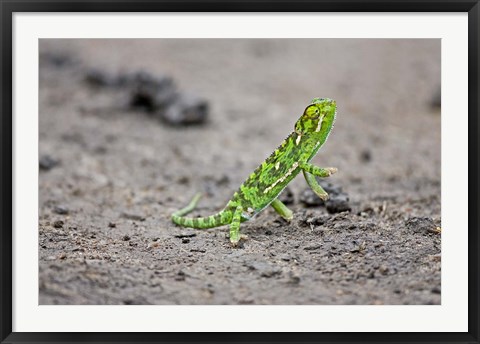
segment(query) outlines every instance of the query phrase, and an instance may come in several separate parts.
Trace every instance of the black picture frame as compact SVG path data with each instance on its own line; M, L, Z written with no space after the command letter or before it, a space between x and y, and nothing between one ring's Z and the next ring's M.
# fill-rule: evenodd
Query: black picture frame
M0 152L1 170L0 188L1 202L0 252L1 256L0 273L0 339L2 343L73 342L98 342L112 343L157 342L161 343L176 342L321 342L344 343L371 342L420 343L480 343L479 330L479 249L480 245L479 234L480 217L478 209L479 182L479 108L478 104L479 88L479 22L480 6L478 0L459 1L455 0L391 1L384 0L346 1L338 0L323 1L319 0L303 1L242 1L236 0L228 2L210 1L163 1L159 0L143 1L42 1L5 1L0 1L1 34L0 49L2 83L1 84L0 101L2 109L0 126L1 148ZM460 333L259 333L107 333L71 333L57 332L53 333L12 332L12 237L13 233L12 212L12 122L12 17L15 12L186 12L194 12L468 12L468 102L469 194L468 199L469 223L468 310L468 332Z

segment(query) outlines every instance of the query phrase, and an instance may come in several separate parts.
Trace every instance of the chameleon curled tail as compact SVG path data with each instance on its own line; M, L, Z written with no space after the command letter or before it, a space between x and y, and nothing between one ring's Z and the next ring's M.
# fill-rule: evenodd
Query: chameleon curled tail
M194 210L201 196L197 193L188 206L172 214L172 221L176 224L182 226L202 229L230 225L230 241L235 247L244 236L239 233L240 223L249 220L262 210L271 205L277 213L287 220L293 219L293 213L277 197L294 177L302 172L307 183L321 199L328 200L328 195L318 183L316 177L328 177L338 170L332 167L324 168L317 167L310 162L327 139L333 127L336 116L336 101L326 98L315 98L306 108L295 124L294 130L266 160L252 172L245 182L238 189L222 211L208 217L192 218L183 216Z
M172 214L172 221L176 224L181 226L202 229L211 228L223 225L229 224L231 221L231 216L224 211L218 213L207 217L195 218L185 217L183 216L187 214L194 210L198 202L202 195L199 193L194 196L189 205L182 209Z

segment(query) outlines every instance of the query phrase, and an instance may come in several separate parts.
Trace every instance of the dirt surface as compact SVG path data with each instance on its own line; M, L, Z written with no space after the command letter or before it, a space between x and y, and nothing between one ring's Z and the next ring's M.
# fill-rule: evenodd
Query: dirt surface
M40 40L39 141L39 304L441 304L440 120L440 40ZM340 196L344 208L317 204L301 174L289 185L289 205L296 217L288 224L269 208L240 228L250 238L239 248L230 247L226 227L207 230L180 228L170 222L170 213L186 205L197 190L206 193L194 215L210 215L221 209L241 183L282 141L313 97L330 97L338 102L337 122L329 140L312 162L318 166L336 166L340 171L327 180ZM147 102L147 109L132 106L132 89L118 81L141 71L159 81L165 76L174 81L179 99L202 99L164 108L161 101ZM194 122L182 122L182 107L203 104L201 116L194 110L186 113ZM95 86L92 69L109 82Z

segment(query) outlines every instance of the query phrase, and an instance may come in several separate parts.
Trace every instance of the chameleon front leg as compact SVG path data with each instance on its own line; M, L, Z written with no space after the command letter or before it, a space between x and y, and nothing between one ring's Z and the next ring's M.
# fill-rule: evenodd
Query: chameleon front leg
M322 178L328 177L337 172L338 170L337 168L333 167L321 168L310 163L304 162L300 162L299 166L303 171Z
M299 168L302 168L305 179L307 183L318 197L323 200L326 201L329 197L327 192L319 185L315 177L316 176L326 178L324 177L328 177L337 171L337 169L332 167L326 168L321 168L309 163L301 163Z
M293 212L280 201L281 200L275 199L271 204L275 211L286 220L289 221L293 219Z
M317 196L324 201L328 200L329 196L327 192L321 187L316 180L315 176L303 170L303 174L307 183Z

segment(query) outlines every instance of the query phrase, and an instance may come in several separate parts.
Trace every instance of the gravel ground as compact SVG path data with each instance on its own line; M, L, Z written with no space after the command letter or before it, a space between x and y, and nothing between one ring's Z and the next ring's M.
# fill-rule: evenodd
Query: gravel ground
M40 40L39 138L39 304L441 304L440 40L266 40L262 39L208 40ZM186 205L198 190L205 194L193 216L213 214L222 208L241 183L286 137L307 104L316 96L336 99L339 113L331 137L312 162L319 166L336 166L340 171L328 180L334 204L319 204L300 174L282 196L296 216L287 223L269 208L240 228L250 238L237 249L229 245L227 227L203 230L176 227L169 219L172 212Z

